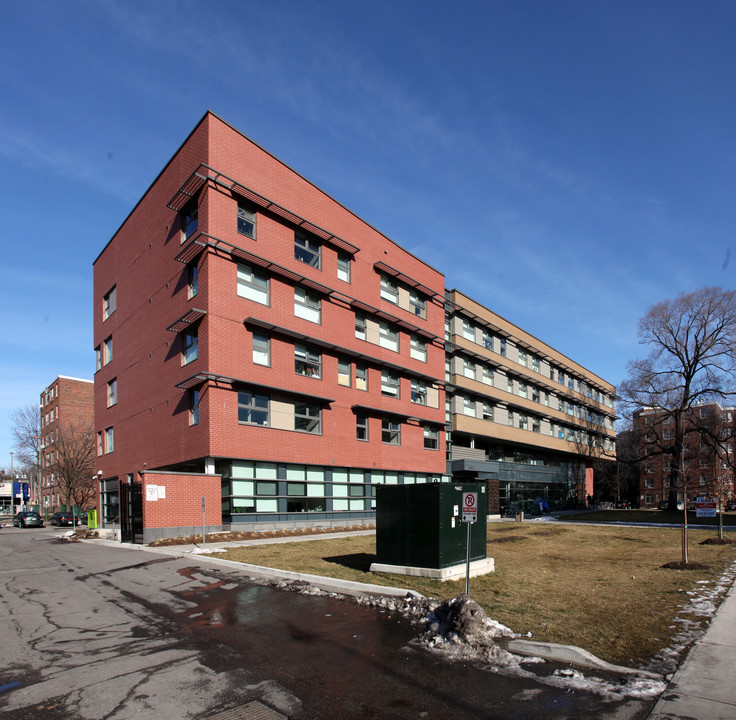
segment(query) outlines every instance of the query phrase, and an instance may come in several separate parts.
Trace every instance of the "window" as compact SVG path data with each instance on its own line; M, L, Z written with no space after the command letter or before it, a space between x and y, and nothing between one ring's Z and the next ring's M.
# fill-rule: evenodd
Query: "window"
M380 294L381 298L397 305L399 296L397 283L393 280L385 275L381 275L380 282Z
M534 386L532 386L531 395L531 399L535 402L539 403L540 401L540 391L538 387Z
M351 362L344 359L338 358L338 384L340 385L349 387L351 384Z
M251 266L243 264L238 264L237 269L237 295L265 305L269 305L269 279L266 274L255 271Z
M113 341L111 336L104 341L103 348L103 364L106 365L112 361L113 357Z
M350 284L351 276L351 257L344 253L338 252L337 259L337 278L342 281Z
M321 263L321 246L316 240L298 231L295 234L295 245L294 258L315 268L320 269Z
M463 359L463 375L468 378L475 379L475 365L471 360Z
M418 404L425 405L427 404L427 387L425 382L415 379L411 379L411 402Z
M189 425L192 426L199 423L199 390L194 389L189 392Z
M468 396L463 397L463 414L468 416L475 417L476 415L476 408L475 401Z
M399 333L386 323L380 322L379 325L379 346L398 352L399 350Z
M509 426L513 427L515 423L514 422L514 415L513 411L508 411L508 415L507 422L508 426Z
M482 382L491 386L494 384L494 372L493 368L484 365L482 368Z
M368 371L366 366L358 364L356 364L356 389L361 390L368 391Z
M183 243L194 235L198 227L198 210L197 201L196 198L190 201L181 212L181 229L182 233L181 242Z
M355 313L355 337L362 340L367 340L367 321L365 316L359 313Z
M523 366L526 367L528 361L526 352L523 350L519 349L518 352L518 363Z
M267 426L269 418L269 398L267 395L259 394L249 391L238 391L238 419L239 423L252 424L262 426Z
M321 354L312 350L305 345L297 344L295 347L295 373L309 377L321 379Z
M357 440L366 441L369 439L368 434L368 419L367 415L360 413L356 414L356 436Z
M389 419L382 419L382 443L387 444L400 445L400 423Z
M493 411L493 407L489 402L484 402L482 408L482 420L494 421Z
M245 203L238 201L237 220L237 232L253 239L256 237L256 214Z
M439 433L438 429L427 426L424 426L424 448L426 449L435 450L439 449Z
M300 402L294 403L294 420L295 430L316 434L321 434L321 407L318 405Z
M412 290L409 294L409 300L410 306L414 315L426 319L426 300L422 294Z
M114 449L114 431L113 427L107 427L104 432L105 454L113 453Z
M399 377L393 374L388 371L384 370L381 375L381 389L382 395L398 398L400 397L400 382Z
M507 390L509 393L513 393L514 391L513 381L511 377L507 377Z
M475 329L472 323L467 320L463 320L462 333L464 338L469 340L475 342Z
M536 355L532 355L532 370L537 373L540 373L540 359Z
M102 432L97 432L97 455L102 456L104 452L104 437Z
M117 379L112 379L107 385L107 407L114 406L117 402Z
M252 360L254 364L270 366L270 340L268 336L254 332L253 337L253 349Z
M526 415L520 414L519 419L519 423L518 425L519 429L526 430L528 429L528 418Z
M198 358L198 330L194 329L182 334L182 341L183 345L182 356L182 365L185 365Z
M96 371L100 370L102 366L102 356L101 347L97 346L95 349L95 365Z
M116 310L116 287L114 286L108 293L103 296L103 320L108 319Z
M188 266L188 290L187 295L190 300L198 294L198 267L195 263Z
M415 359L426 362L427 358L427 345L425 341L418 337L412 335L410 339L410 356Z
M319 295L296 285L295 290L295 315L311 322L317 323L321 323L321 299Z
M520 397L527 398L528 396L528 386L525 384L527 383L519 382L518 389L518 393Z
M499 351L502 356L506 356L506 338L500 338L500 351Z
M482 336L482 343L485 348L489 350L493 351L493 336L489 333L487 331L483 331Z

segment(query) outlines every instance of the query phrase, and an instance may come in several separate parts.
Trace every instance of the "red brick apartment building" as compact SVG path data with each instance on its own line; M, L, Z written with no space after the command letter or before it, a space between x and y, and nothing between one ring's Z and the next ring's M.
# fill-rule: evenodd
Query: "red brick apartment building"
M734 472L734 415L736 407L722 407L717 402L693 406L687 411L682 424L683 439L681 458L675 457L675 443L676 425L674 416L664 411L648 408L635 412L633 428L640 450L640 507L653 508L671 499L691 504L693 498L699 495L717 496L724 502L735 497ZM684 469L684 477L673 481L671 476L673 463Z
M438 481L445 473L444 275L400 247L221 119L208 112L166 165L94 263L94 335L98 364L93 385L101 525L120 529L122 539L142 541L194 531L220 529L225 522L245 529L283 523L294 525L359 523L374 518L374 484Z
M67 505L68 498L64 484L59 481L59 453L64 453L63 446L69 447L73 443L82 444L86 442L93 443L94 415L94 381L59 376L40 394L40 486L34 494L32 500L39 503L40 513L49 514ZM92 474L85 480L92 484Z

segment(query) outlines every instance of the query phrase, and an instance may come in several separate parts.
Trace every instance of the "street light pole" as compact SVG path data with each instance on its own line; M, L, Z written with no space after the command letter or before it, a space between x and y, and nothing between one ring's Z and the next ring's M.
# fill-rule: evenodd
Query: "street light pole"
M15 515L14 508L15 503L14 502L15 498L14 491L15 490L14 483L13 455L13 451L10 451L10 473L11 495L11 516Z

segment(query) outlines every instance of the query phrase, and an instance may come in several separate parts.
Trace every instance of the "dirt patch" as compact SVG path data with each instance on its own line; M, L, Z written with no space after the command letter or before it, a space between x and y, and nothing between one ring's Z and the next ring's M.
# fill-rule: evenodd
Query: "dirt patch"
M685 563L681 561L676 561L674 562L669 562L661 566L661 567L665 569L686 570L711 570L710 566L706 565L700 563L692 562Z
M530 533L530 535L539 536L553 536L562 534L566 532L566 530L561 528L556 528L554 529L546 529L536 530Z
M510 536L503 536L498 538L488 539L487 544L495 543L514 542L523 540L527 539L523 536L508 535Z
M700 543L702 545L728 545L733 544L733 540L729 538L710 538L705 540Z
M362 530L375 530L375 526L367 525L351 526L328 528L298 528L270 531L236 531L207 534L206 538L208 542L227 542L231 541L306 536L328 534L343 532L350 532ZM179 537L165 538L151 542L148 546L155 547L194 544L202 544L202 534Z

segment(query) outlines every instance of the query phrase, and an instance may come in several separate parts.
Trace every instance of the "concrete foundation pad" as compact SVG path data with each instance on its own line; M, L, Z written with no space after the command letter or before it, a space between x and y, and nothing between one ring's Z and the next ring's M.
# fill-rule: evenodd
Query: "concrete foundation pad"
M461 579L466 576L466 564L464 563L444 568L430 568L372 563L370 567L370 572L383 572L418 577L425 577L444 581ZM470 578L490 573L496 569L493 557L480 560L472 561L470 565Z

